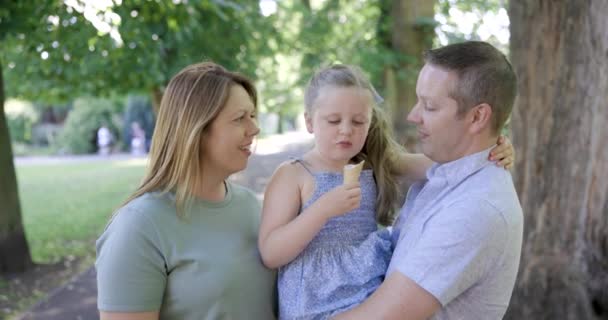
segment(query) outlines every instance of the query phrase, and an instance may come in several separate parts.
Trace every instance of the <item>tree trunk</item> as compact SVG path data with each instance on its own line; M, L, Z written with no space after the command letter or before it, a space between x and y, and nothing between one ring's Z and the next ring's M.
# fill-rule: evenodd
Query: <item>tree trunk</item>
M285 130L284 127L285 116L284 116L282 112L278 112L277 114L278 118L277 125L277 130L276 130L278 134L283 134Z
M608 22L608 0L509 0L512 61L519 79L520 94L512 116L513 140L517 155L515 181L525 216L524 244L520 269L512 301L505 319L608 319L608 149L605 144L608 139Z
M4 89L2 69L2 65L0 60L0 273L3 274L9 273L22 272L33 265L26 240L22 223L16 176L13 161L12 150L7 123L4 111Z
M432 41L434 37L434 7L435 1L423 0L391 0L390 9L390 41L392 49L400 56L399 62L396 69L391 68L385 69L386 104L390 107L389 114L392 121L396 136L400 142L411 149L416 143L416 133L414 127L407 124L406 117L416 102L415 87L418 73L422 65L422 55L423 51L432 47Z
M153 109L155 116L158 116L158 113L160 109L161 100L162 100L163 93L160 87L156 86L151 90L152 103Z

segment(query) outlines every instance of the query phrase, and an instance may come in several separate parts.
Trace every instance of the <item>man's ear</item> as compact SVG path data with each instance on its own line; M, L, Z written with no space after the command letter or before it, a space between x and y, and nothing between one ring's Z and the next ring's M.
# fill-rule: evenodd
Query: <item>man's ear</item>
M307 112L304 113L306 127L308 132L311 133L313 133L313 128L312 119L311 115Z
M472 108L470 112L470 132L476 134L485 130L491 126L492 120L492 109L490 105L486 103L482 103Z

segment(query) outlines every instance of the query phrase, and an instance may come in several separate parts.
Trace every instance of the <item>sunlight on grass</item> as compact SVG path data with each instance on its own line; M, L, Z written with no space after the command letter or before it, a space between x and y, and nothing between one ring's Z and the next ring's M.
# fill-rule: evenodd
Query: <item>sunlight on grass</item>
M102 231L112 213L137 186L143 175L146 158L120 161L66 164L24 165L16 167L17 171L24 226L34 261L40 263L49 263L59 261L62 257L73 256L81 257L95 255L94 241Z

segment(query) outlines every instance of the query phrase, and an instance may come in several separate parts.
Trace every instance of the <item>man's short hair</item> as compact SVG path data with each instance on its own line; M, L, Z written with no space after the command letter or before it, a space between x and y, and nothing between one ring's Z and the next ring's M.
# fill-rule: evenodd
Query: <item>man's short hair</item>
M450 89L450 97L456 100L458 104L458 114L462 115L473 107L482 103L488 103L492 109L492 127L493 133L499 133L509 116L511 112L517 92L516 76L510 63L504 54L488 43L479 41L467 41L469 42L458 43L426 51L423 56L426 63L458 73L458 82L456 86Z

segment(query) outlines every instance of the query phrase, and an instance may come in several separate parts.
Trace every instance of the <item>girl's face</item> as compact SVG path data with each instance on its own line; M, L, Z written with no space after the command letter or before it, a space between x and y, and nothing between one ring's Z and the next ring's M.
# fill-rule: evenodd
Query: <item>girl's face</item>
M324 160L338 167L342 166L361 151L365 143L370 125L372 113L372 94L367 90L356 87L327 87L322 89L312 108L312 114L305 114L308 132L314 133L315 147Z
M203 140L202 160L203 171L225 176L226 178L232 174L245 169L249 157L252 153L251 148L254 137L259 133L254 105L246 90L241 85L233 85L230 90L229 97L226 104L209 126Z

